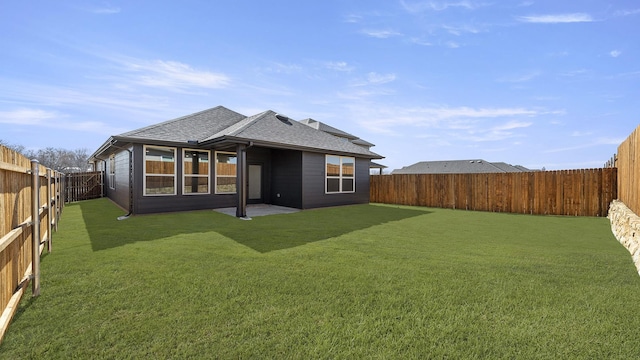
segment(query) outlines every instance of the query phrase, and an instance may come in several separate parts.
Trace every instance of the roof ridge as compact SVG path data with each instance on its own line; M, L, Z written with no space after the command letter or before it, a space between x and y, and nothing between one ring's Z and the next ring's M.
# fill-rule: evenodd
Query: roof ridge
M239 125L237 129L226 135L228 135L233 136L237 134L242 131L246 130L250 127L257 123L258 120L267 115L267 113L272 113L277 114L273 111L271 110L267 110L262 112L246 118L239 122L235 124L234 125L242 123L242 121L252 118L254 119L252 119L245 124Z
M119 136L127 136L127 134L138 133L150 129L155 128L166 125L172 123L184 120L188 118L196 116L206 112L218 109L224 109L228 111L235 112L235 111L229 109L221 105L219 105L214 107L176 118L163 121L159 123L154 124L132 130L119 134ZM243 114L237 113L241 115Z

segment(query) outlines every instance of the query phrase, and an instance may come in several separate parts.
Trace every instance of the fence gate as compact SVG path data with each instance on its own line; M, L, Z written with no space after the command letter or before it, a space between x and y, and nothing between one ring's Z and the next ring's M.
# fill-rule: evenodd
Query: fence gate
M101 171L97 171L93 172L71 173L65 175L65 185L66 189L65 194L65 202L72 202L99 198L104 196L104 173Z

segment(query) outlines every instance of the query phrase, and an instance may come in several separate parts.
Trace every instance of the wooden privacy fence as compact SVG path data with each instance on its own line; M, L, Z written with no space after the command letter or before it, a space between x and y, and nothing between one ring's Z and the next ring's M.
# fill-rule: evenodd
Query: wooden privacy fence
M0 317L0 343L3 338L7 328L17 308L28 282L31 281L33 296L37 296L40 290L39 267L40 255L46 245L50 253L52 228L57 229L58 222L63 206L63 199L61 191L64 180L63 174L44 167L5 147L0 146L0 309L3 313Z
M70 202L93 199L102 197L104 193L104 173L101 171L92 172L70 173L65 175L65 202Z
M370 176L370 202L458 209L529 214L588 216L606 216L610 202L617 197L617 169L613 168L598 169L509 173L449 174L413 174L379 175Z
M640 125L632 133L618 148L616 164L618 171L618 197L624 204L636 214L640 214Z

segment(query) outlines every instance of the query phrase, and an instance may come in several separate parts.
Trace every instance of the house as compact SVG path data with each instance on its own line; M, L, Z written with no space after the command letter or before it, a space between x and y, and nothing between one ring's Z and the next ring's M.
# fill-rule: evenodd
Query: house
M503 162L490 162L480 159L472 159L470 160L436 161L423 161L398 169L393 170L391 174L436 174L459 173L495 173L518 172L523 172L534 171L519 165L514 166Z
M320 129L313 120L298 122L270 110L248 117L219 105L204 111L112 136L90 156L95 169L106 171L106 196L131 213L138 214L229 207L236 207L237 217L246 217L246 204L263 203L303 209L369 202L369 172L371 160L384 158L370 150L371 144L332 127Z

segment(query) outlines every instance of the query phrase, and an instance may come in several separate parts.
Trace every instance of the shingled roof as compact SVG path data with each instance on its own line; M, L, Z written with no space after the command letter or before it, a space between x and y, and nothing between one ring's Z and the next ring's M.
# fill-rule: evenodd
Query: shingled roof
M120 134L116 137L124 139L157 140L173 142L186 142L191 140L202 141L213 135L246 118L246 116L218 105L217 107L145 127Z
M398 169L393 170L391 174L431 174L464 173L494 173L519 172L532 171L521 166L513 166L503 162L492 163L481 159L473 159L469 160L434 161L423 161Z
M218 144L251 143L255 146L309 151L316 152L329 152L343 154L348 154L371 159L379 159L383 157L342 137L334 136L327 132L311 127L270 110L248 117L221 106L113 136L97 151L93 154L92 158L106 151L114 141L135 143L158 144L207 148Z

